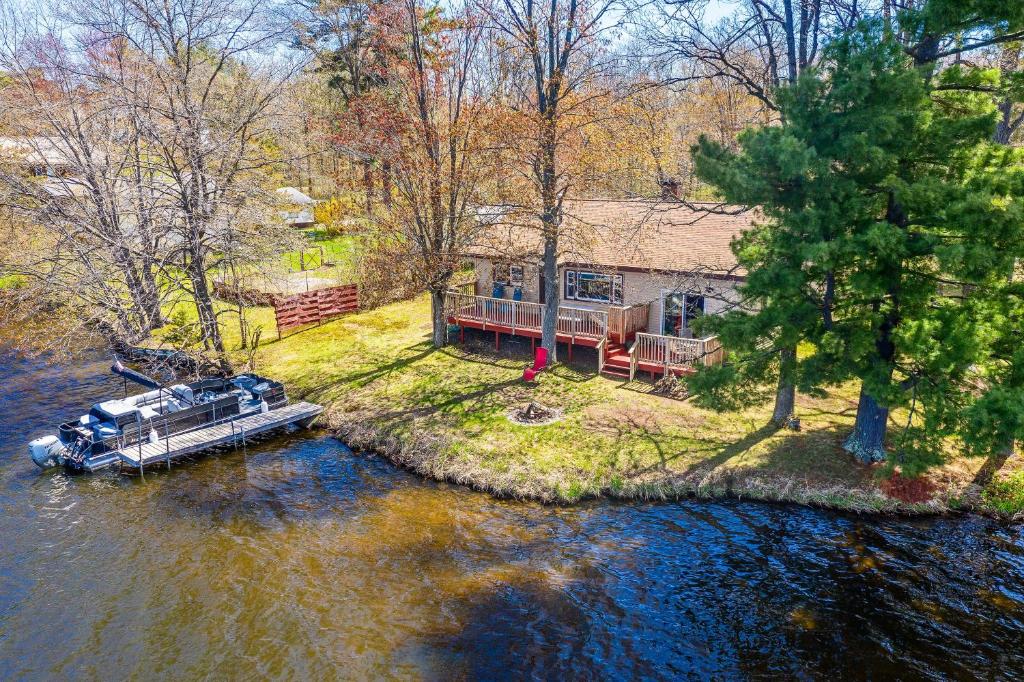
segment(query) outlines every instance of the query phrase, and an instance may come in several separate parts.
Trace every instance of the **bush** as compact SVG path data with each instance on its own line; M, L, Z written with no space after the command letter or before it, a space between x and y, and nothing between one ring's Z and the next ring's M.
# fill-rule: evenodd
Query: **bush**
M986 503L1003 514L1011 516L1024 511L1024 471L1017 471L1007 477L992 481L984 492L983 496Z
M365 226L365 207L356 195L347 194L332 197L316 205L313 210L314 220L323 226L326 233L333 236L359 231Z

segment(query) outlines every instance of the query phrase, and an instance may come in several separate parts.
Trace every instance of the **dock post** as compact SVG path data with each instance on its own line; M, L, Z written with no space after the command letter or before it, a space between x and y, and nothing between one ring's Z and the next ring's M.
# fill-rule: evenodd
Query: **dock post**
M136 417L138 429L138 443L139 466L140 476L144 481L143 460L142 428L141 415L136 410Z

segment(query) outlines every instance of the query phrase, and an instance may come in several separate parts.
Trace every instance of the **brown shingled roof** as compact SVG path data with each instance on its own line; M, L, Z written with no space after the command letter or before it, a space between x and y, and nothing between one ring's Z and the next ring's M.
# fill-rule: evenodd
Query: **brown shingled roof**
M735 209L714 204L688 206L674 202L655 202L644 200L581 200L567 204L559 262L615 268L645 269L675 272L709 271L723 274L744 275L730 249L730 241L752 225L755 215L753 211L730 215L709 212ZM501 256L519 258L540 257L542 242L538 229L498 217L499 211L491 214L494 221L467 251L467 255L490 257Z

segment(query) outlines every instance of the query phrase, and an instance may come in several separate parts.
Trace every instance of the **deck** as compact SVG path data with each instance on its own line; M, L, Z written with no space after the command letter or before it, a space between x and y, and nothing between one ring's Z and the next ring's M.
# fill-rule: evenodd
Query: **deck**
M670 374L681 375L695 372L697 366L722 364L724 352L717 337L694 339L646 333L650 303L627 306L610 306L605 310L563 306L558 306L557 343L567 343L571 362L573 346L597 348L599 372L633 379L639 374L648 373L653 377ZM449 323L460 327L460 341L465 327L495 333L495 348L500 349L501 334L531 338L531 345L541 338L545 309L543 304L482 296L450 290L445 297L445 315Z
M465 328L473 328L495 333L496 347L500 347L500 334L526 337L534 341L541 338L545 311L544 304L471 295L452 291L446 295L446 316L449 323ZM571 350L574 345L596 348L609 334L609 315L608 311L559 305L556 332L556 342L568 344Z
M295 423L311 420L324 410L321 406L305 402L298 402L264 413L259 413L196 429L161 439L155 443L147 441L132 445L112 453L112 460L137 468L156 463L169 463L177 458L218 446L245 443L247 438Z

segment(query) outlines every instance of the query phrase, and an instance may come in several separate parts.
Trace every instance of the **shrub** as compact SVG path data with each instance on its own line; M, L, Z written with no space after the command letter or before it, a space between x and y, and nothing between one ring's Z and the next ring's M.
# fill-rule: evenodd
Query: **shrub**
M323 226L328 235L335 236L352 232L359 231L365 225L365 208L358 198L353 195L347 194L332 197L316 205L313 210L314 220Z
M1024 470L1015 472L1007 477L992 481L983 494L985 502L1003 514L1011 516L1024 511Z

